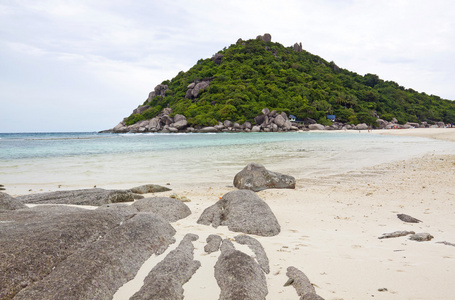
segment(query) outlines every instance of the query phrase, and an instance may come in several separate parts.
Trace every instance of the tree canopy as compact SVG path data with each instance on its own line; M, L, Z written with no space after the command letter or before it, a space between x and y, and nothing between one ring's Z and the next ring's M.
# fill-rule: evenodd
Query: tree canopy
M337 121L351 124L366 123L375 127L377 117L390 121L395 117L400 123L413 122L426 122L431 123L442 121L446 123L455 122L455 102L405 88L394 82L382 80L375 74L360 75L338 67L333 61L329 62L304 50L296 51L291 47L285 47L278 43L264 41L260 39L242 40L218 52L219 60L213 58L201 59L186 72L179 72L174 79L163 81L169 87L164 96L157 96L152 99L148 99L142 104L151 106L141 114L130 115L125 122L129 125L141 120L153 118L164 108L171 107L174 113L186 115L189 125L204 126L215 125L220 121L229 120L240 123L253 120L265 107L276 111L294 115L299 119L311 118L322 124L327 124L326 114L334 114ZM188 84L204 81L210 81L210 85L199 92L196 98L191 99L185 98Z

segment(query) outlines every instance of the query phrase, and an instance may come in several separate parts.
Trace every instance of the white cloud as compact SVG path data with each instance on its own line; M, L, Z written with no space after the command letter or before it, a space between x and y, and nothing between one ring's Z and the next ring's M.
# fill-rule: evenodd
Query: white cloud
M304 49L336 63L341 67L363 74L374 73L387 80L393 80L406 87L455 100L455 92L452 88L455 50L455 23L451 14L455 9L455 2L445 0L425 1L421 0L373 1L364 0L336 1L332 0L312 1L289 0L217 1L200 0L192 1L162 1L90 0L70 1L46 0L41 1L19 0L0 4L0 76L2 87L0 98L3 110L15 111L9 103L20 101L56 103L62 95L69 99L72 111L85 111L80 98L91 99L95 106L113 110L112 123L101 125L95 116L91 121L95 129L113 126L121 119L117 116L123 110L122 117L143 101L156 84L173 77L181 70L188 70L198 59L209 57L224 47L236 42L238 38L248 39L267 32L272 34L272 40L288 46L301 41ZM22 96L14 87L21 87ZM47 107L52 114L52 104ZM113 103L119 111L114 112ZM25 104L22 114L28 108Z

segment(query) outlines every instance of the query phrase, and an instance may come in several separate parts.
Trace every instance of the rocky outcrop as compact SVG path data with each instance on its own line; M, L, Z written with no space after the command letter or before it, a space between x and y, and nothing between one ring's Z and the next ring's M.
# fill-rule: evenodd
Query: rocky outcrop
M204 210L197 222L199 224L208 225L212 224L213 227L224 226L228 226L228 229L235 232L240 232L262 236L274 236L280 233L280 226L275 216L268 205L252 191L248 190L238 190L227 193L217 202Z
M0 210L14 210L18 209L27 208L27 206L17 199L5 193L1 192L0 193Z
M255 38L258 40L262 40L267 43L267 42L271 42L272 38L270 34L268 33L263 34L265 35L260 35Z
M143 185L136 187L132 188L129 190L133 193L139 194L154 193L169 191L172 189L169 189L169 188L154 184L145 184L147 185Z
M55 192L32 194L18 197L15 199L27 204L64 204L83 205L100 206L104 204L122 202L130 202L134 201L133 195L130 191L114 190L106 190L98 188L88 189L64 191L59 191Z
M4 256L0 261L0 299L73 299L110 299L120 286L132 279L143 263L153 254L160 255L174 241L175 230L167 222L159 216L148 214L125 214L114 211L102 210L88 210L66 206L54 207L43 206L38 209L17 210L0 213L0 220L2 224L2 234L0 234L0 252Z
M293 50L297 52L301 52L303 51L302 44L303 43L295 43L293 46Z
M190 99L198 98L197 97L200 91L205 89L206 88L210 85L210 81L207 80L196 83L194 83L194 82L189 85L188 84L186 95L185 93L185 98Z
M158 215L162 217L166 220L170 222L174 222L181 219L185 218L191 214L191 212L187 205L177 199L164 197L155 197L151 198L146 198L138 200L131 205L136 208L141 212L150 212Z
M219 300L235 300L239 299L248 300L265 300L268 293L266 279L264 273L252 257L238 250L235 250L232 244L227 240L223 240L223 243L221 247L221 253L215 265L215 277L220 288Z
M301 271L294 267L291 266L287 268L286 275L290 278L285 284L285 286L292 285L296 290L300 300L324 300L323 298L317 295L315 289L311 283L306 275Z
M213 58L211 58L214 63L218 65L220 65L222 61L223 55L219 53L217 53L213 56L211 57Z
M287 189L294 189L296 182L294 177L274 172L268 170L262 165L254 163L250 163L241 171L235 175L233 183L236 188L241 189L248 189L256 192L262 190L274 188Z
M184 294L183 285L189 280L201 265L201 263L193 258L194 247L192 242L197 240L198 236L194 234L186 234L176 249L171 251L166 257L153 268L145 279L142 288L129 299L132 300L146 300L179 299L184 299Z
M149 102L155 97L157 96L164 97L166 93L167 90L169 89L167 85L163 84L158 84L154 89L154 91L150 92L147 101Z

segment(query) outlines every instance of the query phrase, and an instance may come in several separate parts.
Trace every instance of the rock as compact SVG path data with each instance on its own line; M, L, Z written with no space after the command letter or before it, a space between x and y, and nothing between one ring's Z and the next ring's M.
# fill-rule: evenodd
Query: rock
M261 127L259 126L253 126L251 130L253 132L260 132Z
M202 82L197 83L193 89L192 90L192 94L193 98L196 98L198 96L199 92L199 91L203 90L209 86L210 82L206 81L202 81Z
M267 204L253 192L249 190L238 190L227 193L217 202L204 210L197 222L199 224L208 225L212 224L213 227L224 226L228 226L228 229L235 232L240 232L262 236L274 236L280 233L280 226L275 216Z
M284 124L284 126L283 126L286 131L291 129L292 125L290 121L288 120L286 120Z
M108 204L105 204L101 206L98 207L97 210L107 210L119 212L124 214L129 215L137 214L139 211L137 208L129 204L123 203L112 203Z
M223 55L219 53L217 53L213 56L212 57L212 62L213 60L215 64L220 65L222 61Z
M271 42L272 37L271 36L269 33L266 33L261 37L264 42Z
M165 93L168 89L168 85L162 84L157 85L154 89L155 95L155 96L159 96L164 97L165 95Z
M28 207L20 201L5 193L1 192L0 193L0 210L14 210L26 208Z
M151 131L158 131L162 128L161 126L160 119L158 118L154 118L150 120L148 125L147 128Z
M242 245L246 245L254 252L257 262L261 268L266 274L270 273L269 261L266 253L263 247L260 242L252 237L245 235L239 235L234 238L236 242L242 244Z
M187 89L193 89L195 87L196 83L194 82L192 83L190 83L187 87Z
M229 127L233 127L233 122L229 120L225 120L223 123L224 127L229 128Z
M219 250L222 239L219 235L212 234L208 236L206 240L207 244L204 246L204 250L206 253L210 253L215 252Z
M187 205L177 199L164 197L155 197L151 198L147 198L141 199L133 203L132 206L136 207L140 212L150 212L159 215L169 222L174 222L181 219L185 218L191 214L191 212Z
M323 125L319 124L309 124L308 126L309 130L325 130L325 127Z
M252 125L250 122L247 121L242 125L243 129L250 129L251 131Z
M297 52L301 52L303 51L302 44L303 43L297 44L299 43L295 43L293 47L293 50Z
M418 234L414 234L409 237L410 240L413 240L421 242L422 241L429 241L434 238L431 234L427 233L416 233Z
M294 267L291 266L287 268L286 274L289 278L289 279L285 286L292 285L296 289L297 293L301 300L323 300L323 298L317 295L315 290L313 286L306 275L301 271Z
M201 128L199 131L199 132L204 133L214 133L219 131L214 127L203 127L205 128Z
M110 299L120 286L132 279L145 261L153 254L160 255L174 240L175 231L170 224L158 216L146 214L127 215L116 211L100 210L89 210L63 206L50 208L43 206L39 209L18 210L0 213L0 221L2 221L2 232L0 236L0 253L5 257L0 260L0 299L73 299Z
M412 223L416 223L423 222L419 220L408 215L404 214L397 214L397 217L401 220L405 222Z
M283 127L285 123L286 120L280 115L277 115L274 120L274 123L280 127Z
M145 184L147 185L142 185L131 189L129 190L133 193L140 194L155 193L169 191L172 189L158 185L152 184Z
M17 197L16 199L23 203L36 204L63 204L86 205L98 206L109 203L126 202L130 202L134 201L134 197L130 191L114 190L106 190L98 188L88 189L52 192L33 194Z
M264 108L263 110L262 108L262 113L267 116L269 113L270 115L270 110L268 108Z
M219 298L221 300L235 300L239 299L246 300L265 300L268 293L267 285L265 275L259 266L252 257L240 251L233 249L233 245L225 244L223 240L222 252L215 265L215 277L221 290Z
M185 116L180 114L176 114L173 119L174 123L176 123L180 121L185 120L185 121L187 120Z
M241 189L248 189L257 192L265 189L276 188L282 188L295 189L295 178L291 176L281 174L269 171L262 165L254 163L250 163L241 171L235 175L233 183L236 188Z
M145 279L142 288L129 299L131 300L154 299L158 300L165 299L184 299L184 294L183 285L190 280L193 275L202 264L198 261L194 260L194 247L192 242L197 240L198 236L194 234L186 234L176 249L171 251L166 257L153 268Z
M164 116L169 116L173 112L171 108L167 107L168 108L164 108L161 114Z
M264 123L266 120L266 115L259 115L255 117L254 120L254 121L256 125L260 125Z
M173 193L168 197L176 199L182 202L191 202L191 200L185 196L179 196L178 194L174 193Z
M132 114L140 114L149 108L151 107L148 105L143 105L145 106L140 106L134 110L133 110Z
M363 123L356 125L355 128L357 130L365 130L369 129L369 126L367 124Z
M177 129L177 130L181 130L185 129L188 125L186 118L185 120L181 120L170 125L173 127Z
M411 234L415 234L415 232L413 231L394 231L396 232L389 233L385 233L381 236L377 238L379 239L392 238L404 236Z

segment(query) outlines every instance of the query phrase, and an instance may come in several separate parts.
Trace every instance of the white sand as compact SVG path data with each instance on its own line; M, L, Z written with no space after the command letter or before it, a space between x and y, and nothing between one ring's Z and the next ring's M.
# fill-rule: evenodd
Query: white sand
M262 243L270 261L271 272L266 276L269 291L267 299L299 299L293 287L282 287L287 280L285 273L288 266L295 266L306 274L315 286L318 294L326 299L419 299L452 299L455 294L455 247L437 243L443 241L455 243L455 155L430 155L419 158L381 165L338 176L331 176L315 179L297 178L297 188L293 190L265 190L257 194L269 204L281 225L281 233L274 237L255 237ZM172 224L177 231L177 242L169 248L167 252L157 257L151 257L141 270L136 278L119 290L114 299L127 299L139 289L148 271L179 243L185 233L199 234L199 240L195 242L195 258L203 264L189 282L184 285L185 299L218 299L219 289L214 276L214 265L220 253L205 254L203 248L208 234L218 234L225 238L231 238L241 233L230 232L224 227L215 228L195 223L204 209L217 201L224 193L235 189L221 184L220 186L174 187L172 192L192 199L188 204L193 215ZM455 129L415 129L403 130L373 131L374 134L401 134L455 141ZM382 234L399 230L411 230L417 232L428 232L434 236L433 240L426 242L409 241L407 237L378 239ZM418 224L405 223L396 218L396 213L404 213L424 221ZM235 243L236 248L251 254L248 248Z

